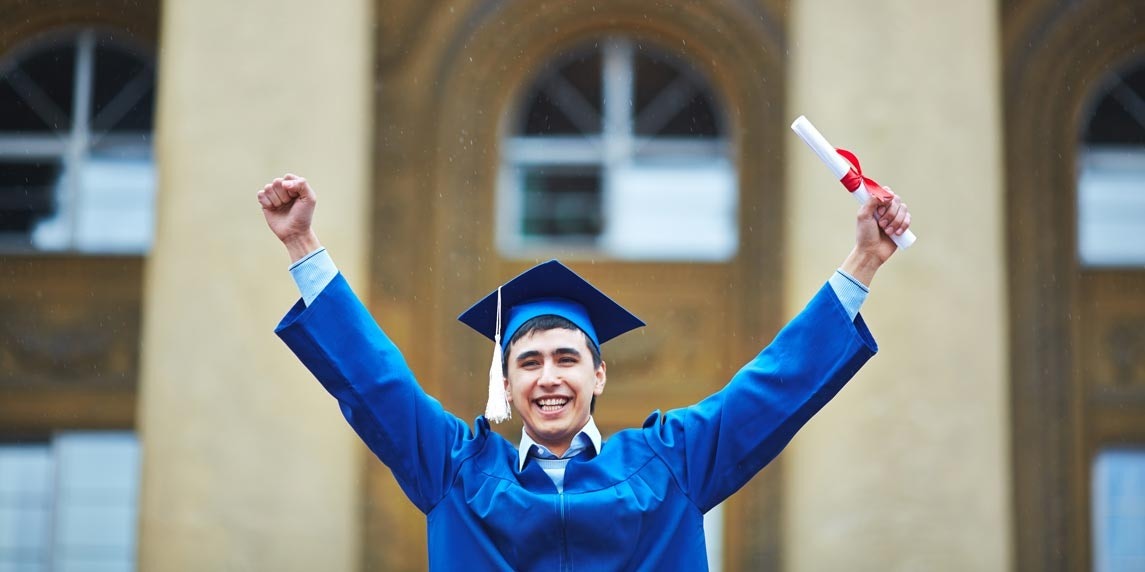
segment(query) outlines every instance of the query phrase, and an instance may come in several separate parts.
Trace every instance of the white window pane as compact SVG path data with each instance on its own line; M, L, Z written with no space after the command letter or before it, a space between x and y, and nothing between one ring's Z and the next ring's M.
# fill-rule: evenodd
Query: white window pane
M89 557L80 557L60 559L56 561L53 570L57 572L129 572L134 570L134 563L132 559L114 558L99 560L95 560Z
M46 552L46 544L49 538L50 516L50 509L46 506L18 506L0 510L0 561L15 553L20 553L25 555Z
M123 552L133 545L135 522L135 505L121 505L110 499L95 499L86 504L80 500L73 500L65 503L57 514L59 521L56 527L54 540L58 551L65 552L94 547L105 548L114 553Z
M735 255L738 239L736 177L734 167L727 161L714 161L708 163L636 164L615 171L610 190L606 195L606 210L609 214L608 225L602 243L604 249L620 258L643 259L717 261L728 260Z
M77 233L77 249L83 251L106 252L144 252L150 247L153 223L155 175L153 163L149 158L134 159L126 158L94 158L85 165L82 186L84 193L79 214Z
M13 494L32 494L43 497L50 492L51 462L49 450L46 445L0 445L0 498L5 498Z
M134 434L127 432L77 432L60 435L54 442L58 479L53 549L53 563L56 570L128 570L132 569L135 549L139 455L138 444Z
M80 196L70 202L62 198L68 174L61 175L57 190L60 207L54 216L39 223L32 232L32 243L40 250L61 250L71 248L86 252L115 253L142 253L149 248L152 237L155 177L154 166L150 158L92 158L85 163L80 176ZM75 217L73 234L71 217Z
M24 561L6 561L0 558L0 572L43 572L47 570L46 565L40 562Z
M50 454L48 445L0 445L0 570L42 570L46 568L50 533L50 524L52 469Z
M1082 264L1089 266L1145 266L1145 148L1091 149L1082 154L1078 187L1078 230L1079 254Z
M137 487L139 457L137 440L133 434L125 432L62 433L54 442L59 470L59 489L62 494L69 497L77 495L92 494L113 496L118 500L133 498Z
M1132 450L1106 450L1101 452L1095 461L1093 473L1093 496L1094 568L1099 572L1125 572L1145 570L1145 449Z

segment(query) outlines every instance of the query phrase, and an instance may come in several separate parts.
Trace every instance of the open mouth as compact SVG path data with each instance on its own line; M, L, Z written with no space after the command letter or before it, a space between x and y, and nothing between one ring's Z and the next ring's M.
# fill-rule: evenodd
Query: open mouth
M547 414L560 412L562 410L571 402L571 399L567 397L548 397L534 400L534 403L542 412Z

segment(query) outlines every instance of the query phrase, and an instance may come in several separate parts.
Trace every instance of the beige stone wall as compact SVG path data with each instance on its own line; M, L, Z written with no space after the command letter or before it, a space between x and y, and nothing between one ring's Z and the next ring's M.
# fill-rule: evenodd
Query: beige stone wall
M372 114L373 4L364 0L327 4L299 0L235 2L202 0L166 3L162 9L159 108L156 122L160 188L156 242L146 270L140 425L143 447L139 569L149 570L355 570L360 565L361 449L331 400L271 332L275 324L298 296L287 272L287 254L265 227L254 193L268 180L289 170L308 176L320 192L317 231L348 276L365 276Z
M1006 570L1012 562L1005 296L1001 125L996 2L985 0L940 4L880 0L858 3L841 0L805 0L792 3L790 116L806 114L834 144L857 151L869 174L903 194L915 218L919 240L911 251L899 254L876 278L864 312L882 350L855 379L799 436L785 455L785 558L788 570ZM792 136L789 169L788 313L792 315L844 256L852 243L854 205L811 152Z

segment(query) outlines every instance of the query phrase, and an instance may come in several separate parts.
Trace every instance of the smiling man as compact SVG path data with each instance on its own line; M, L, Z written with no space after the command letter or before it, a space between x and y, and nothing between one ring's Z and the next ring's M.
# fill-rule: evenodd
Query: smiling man
M584 334L561 325L553 329L529 331L525 337L511 342L513 367L506 365L505 370L510 402L516 404L524 423L525 436L556 455L563 455L570 445L572 437L585 427L590 419L591 402L603 392L606 380L604 363L595 361Z
M875 272L896 250L887 234L902 234L910 225L909 211L897 198L885 205L868 204L858 211L855 249L802 311L721 390L691 407L650 415L640 428L622 430L603 443L591 415L596 397L603 395L607 378L600 345L644 323L559 262L542 263L506 283L464 312L459 319L495 342L495 363L491 371L490 415L479 417L472 428L422 391L401 356L351 290L310 228L317 197L306 181L291 174L267 184L257 195L268 224L287 249L302 297L275 330L337 401L351 426L389 468L410 500L427 516L431 570L702 570L707 568L702 515L739 489L780 451L802 425L832 397L878 349L858 312ZM500 417L510 404L525 424L520 442L516 447L491 430L487 417Z

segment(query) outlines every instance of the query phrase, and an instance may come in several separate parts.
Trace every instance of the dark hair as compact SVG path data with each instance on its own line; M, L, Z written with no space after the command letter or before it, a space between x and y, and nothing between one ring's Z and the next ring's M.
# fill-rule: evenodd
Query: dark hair
M566 318L556 315L548 314L531 318L521 325L509 340L505 347L505 351L502 357L502 367L503 375L507 378L508 372L509 348L519 340L535 332L542 332L555 329L564 329L579 332L584 336L585 342L591 354L594 369L599 368L603 362L599 347L575 324ZM590 406L590 413L594 413L595 409L596 396L594 394Z

